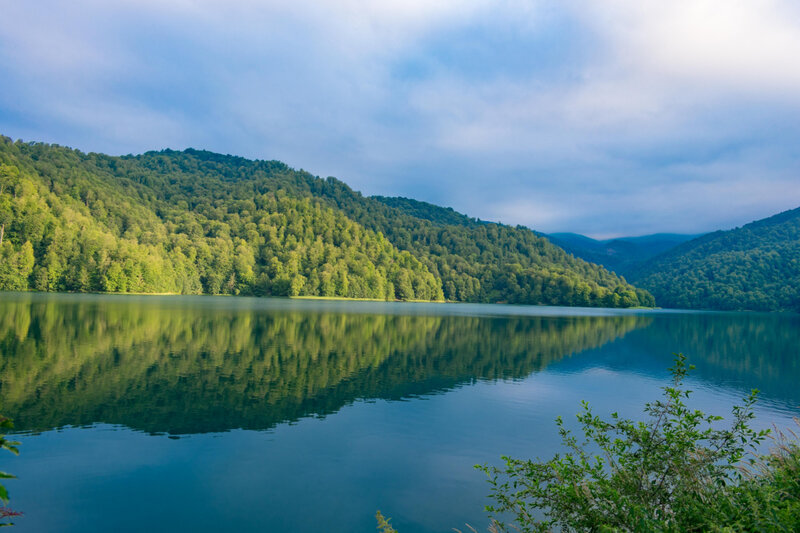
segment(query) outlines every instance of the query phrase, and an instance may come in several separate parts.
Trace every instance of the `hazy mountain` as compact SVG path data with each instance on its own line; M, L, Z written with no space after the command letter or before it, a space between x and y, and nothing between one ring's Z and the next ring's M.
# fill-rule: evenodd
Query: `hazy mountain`
M644 262L682 243L695 238L700 235L691 235L664 233L634 237L626 237L602 240L598 240L574 233L553 233L545 236L552 242L574 255L592 263L600 264L613 271L623 275Z

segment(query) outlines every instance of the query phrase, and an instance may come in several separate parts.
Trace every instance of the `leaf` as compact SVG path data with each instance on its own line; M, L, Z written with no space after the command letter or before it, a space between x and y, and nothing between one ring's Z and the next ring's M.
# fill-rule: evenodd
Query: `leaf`
M12 443L3 444L0 448L5 449L9 451L15 455L19 455L19 452L16 446L8 445L11 444L20 444L16 442L14 442Z

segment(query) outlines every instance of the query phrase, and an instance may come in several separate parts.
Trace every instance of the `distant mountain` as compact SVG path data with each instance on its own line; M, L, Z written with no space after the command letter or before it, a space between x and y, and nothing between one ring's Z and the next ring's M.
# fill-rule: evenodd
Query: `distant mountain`
M606 269L573 257L527 228L478 221L449 209L404 198L365 197L335 178L321 179L277 161L257 161L199 150L149 152L138 156L115 157L40 143L27 143L0 136L0 290L39 290L43 291L241 294L272 296L320 296L411 300L415 299L536 304L624 307L654 304L651 294L635 288Z
M661 306L678 308L771 311L776 310L800 312L800 207L729 231L718 231L684 243L661 255L652 259L628 273L628 278L652 292Z
M682 243L695 238L700 235L691 235L664 233L634 237L626 237L603 240L598 240L574 233L553 233L545 236L552 242L574 255L592 263L600 264L617 273L624 275L632 269L652 258Z

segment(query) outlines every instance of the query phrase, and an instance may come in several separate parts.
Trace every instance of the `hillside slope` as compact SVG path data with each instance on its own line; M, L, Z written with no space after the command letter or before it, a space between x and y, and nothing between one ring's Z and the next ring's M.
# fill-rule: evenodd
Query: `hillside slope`
M455 213L457 224L449 224L435 221L455 216L448 209L407 199L365 198L335 178L327 178L314 193L327 199L353 219L369 228L382 233L400 249L412 251L442 282L445 296L448 300L480 302L539 303L563 305L625 307L637 305L652 306L655 302L649 293L632 287L616 275L603 268L572 256L527 228L484 222Z
M572 257L529 230L475 221L454 211L410 200L366 198L332 177L324 180L274 161L259 161L195 150L151 152L137 156L114 157L39 143L14 142L0 137L0 227L6 230L0 249L0 289L11 290L208 293L212 294L307 295L484 302L498 301L566 305L623 306L652 305L652 297L602 268Z
M800 312L800 207L729 231L718 231L687 242L649 261L629 274L629 278L651 291L661 306L700 309L743 310L771 311L776 310Z

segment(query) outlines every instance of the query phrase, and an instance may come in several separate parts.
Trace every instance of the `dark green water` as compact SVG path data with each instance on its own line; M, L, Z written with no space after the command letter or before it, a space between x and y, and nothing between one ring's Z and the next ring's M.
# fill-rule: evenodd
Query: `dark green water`
M22 454L0 456L0 469L19 475L8 483L14 508L26 512L17 522L17 531L241 531L342 532L375 530L374 512L380 508L403 533L448 531L467 522L484 529L487 484L472 464L498 461L501 454L548 457L559 448L553 418L577 412L579 401L587 398L600 414L612 411L635 417L668 381L673 352L684 351L697 368L691 379L694 407L723 414L753 387L762 390L756 426L790 426L792 417L800 415L800 317L791 315L656 312L478 305L299 301L211 297L131 297L0 293L0 412L15 419Z

